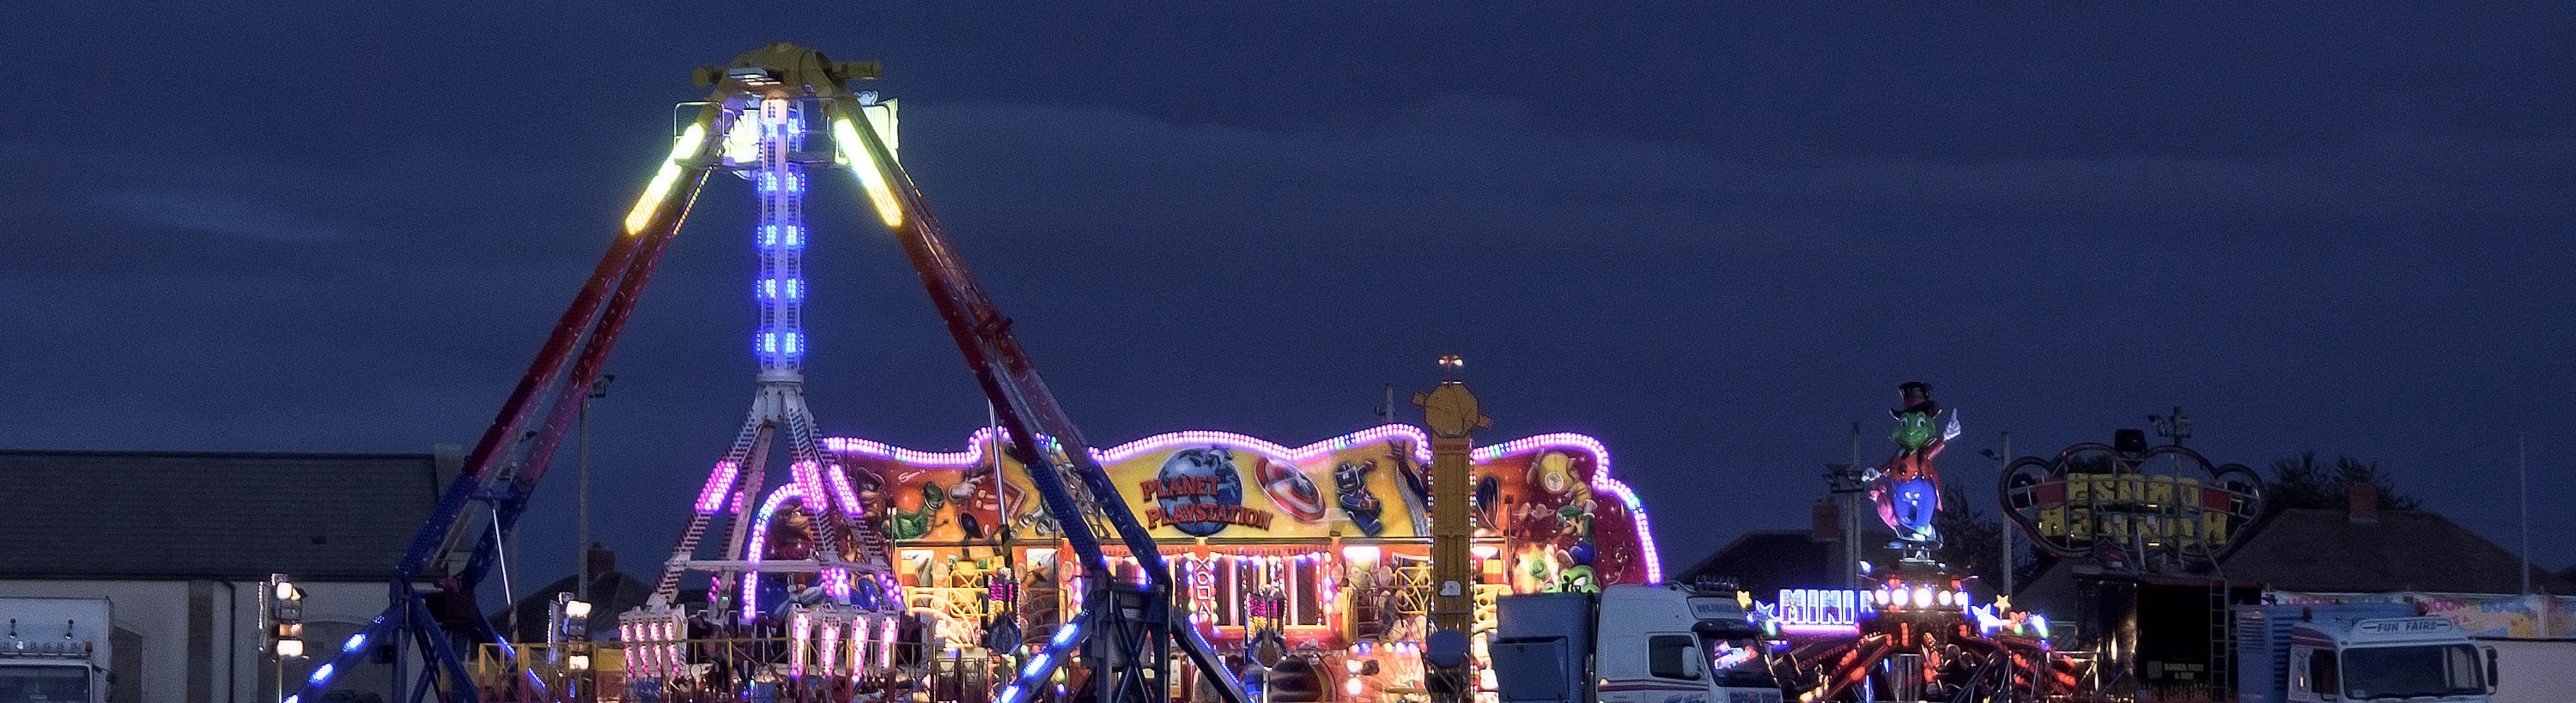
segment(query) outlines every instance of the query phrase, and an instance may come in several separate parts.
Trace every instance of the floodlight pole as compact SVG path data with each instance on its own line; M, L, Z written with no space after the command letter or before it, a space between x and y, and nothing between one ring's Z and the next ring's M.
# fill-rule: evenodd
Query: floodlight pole
M578 450L579 456L577 502L577 575L576 592L579 598L586 601L590 599L590 582L592 578L589 555L591 548L589 513L590 469L590 449L588 439L588 414L593 400L606 398L608 385L616 378L614 374L604 374L587 389L578 413Z
M2517 440L2520 523L2521 579L2521 594L2528 595L2533 592L2531 584L2530 531L2528 497L2527 434L2519 434ZM2538 610L2545 622L2548 603L2542 603Z
M1861 423L1851 423L1851 459L1846 470L1851 481L1851 490L1844 491L1841 496L1841 518L1845 524L1842 537L1844 556L1842 572L1848 588L1863 591L1864 581L1858 571L1858 566L1861 560L1861 534L1866 524L1862 516L1862 505L1866 487L1859 479L1866 471L1861 462Z
M2017 564L2014 554L2015 542L2014 532L2017 528L2006 519L2006 523L2000 531L2002 551L1999 555L2000 588L1998 592L1998 597L2009 597L2014 591L2014 583ZM2008 468L2013 456L2010 448L2011 438L2009 431L2001 431L2000 436L2001 447L1997 456L1999 472Z

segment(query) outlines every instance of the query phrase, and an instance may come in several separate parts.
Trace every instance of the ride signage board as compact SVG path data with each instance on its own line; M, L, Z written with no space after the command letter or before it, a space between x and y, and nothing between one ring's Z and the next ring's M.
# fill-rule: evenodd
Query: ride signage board
M2185 562L2211 562L2237 547L2237 539L2262 513L2261 477L2238 463L2215 467L2203 456L2174 444L2125 453L2105 444L2078 444L2050 458L2023 457L2007 465L1998 486L2005 513L2043 550L2060 557L2094 556L2135 571L2163 571Z
M1815 589L1783 589L1778 594L1776 619L1785 625L1811 625L1848 626L1856 623L1860 599L1858 591Z

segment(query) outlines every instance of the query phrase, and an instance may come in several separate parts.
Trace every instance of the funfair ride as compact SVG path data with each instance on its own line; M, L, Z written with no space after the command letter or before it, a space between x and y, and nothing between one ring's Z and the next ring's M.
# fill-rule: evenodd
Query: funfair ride
M2006 702L2092 700L2082 685L2087 661L2052 648L2045 616L2012 611L2005 597L1979 604L1969 588L1970 579L1932 557L1941 540L1932 523L1941 506L1933 459L1959 431L1955 412L1946 412L1931 400L1928 385L1910 382L1900 387L1905 406L1893 411L1898 452L1866 476L1883 522L1897 537L1889 546L1903 556L1883 570L1861 565L1872 586L1858 591L1799 589L1780 593L1778 602L1755 607L1753 618L1787 643L1767 653L1741 652L1722 657L1760 657L1787 697L1804 703L1898 701ZM1933 429L1944 418L1948 426Z
M893 229L994 409L1011 447L1081 565L1086 592L1076 612L999 687L1000 703L1019 703L1054 691L1060 670L1077 665L1088 673L1084 697L1100 701L1166 701L1176 646L1225 702L1246 703L1241 688L1174 599L1179 590L1151 535L1139 524L1020 348L1003 317L958 258L861 97L845 90L844 81L877 76L874 62L833 62L818 51L775 43L695 76L714 91L683 129L611 245L418 533L391 580L391 605L282 702L321 701L335 678L371 656L392 663L393 702L484 700L459 651L458 640L494 643L504 659L519 656L473 607L473 589L488 574L650 276L709 174L732 169L753 178L761 193L762 324L754 339L763 364L754 406L734 446L713 471L649 606L621 618L631 671L673 677L698 670L696 647L634 647L637 641L686 639L687 620L671 597L680 573L701 568L720 578L709 603L730 626L759 622L756 582L761 571L811 572L823 595L819 610L842 609L850 657L800 650L789 656L797 675L819 653L822 673L883 679L890 621L868 617L894 605L883 546L863 519L866 509L840 469L815 447L796 363L806 349L797 316L804 291L798 252L806 238L800 205L808 170L849 167L885 225ZM696 541L716 518L730 514L727 555L755 553L762 515L744 511L758 497L761 456L779 428L789 430L793 496L815 519L813 559L773 564L695 560ZM1140 583L1114 577L1102 540L1120 540L1146 579ZM520 671L527 697L553 698L544 678L532 667ZM453 575L433 590L416 585L442 572ZM744 587L742 598L729 601L727 585Z
M802 392L802 360L809 349L801 312L809 292L801 258L811 236L802 211L810 173L847 166L847 155L834 148L828 126L851 115L891 133L895 105L846 90L840 81L875 76L871 63L836 64L814 52L775 46L744 56L729 67L700 69L697 82L717 89L700 107L731 114L715 156L682 164L678 150L666 167L730 170L753 184L760 212L751 239L761 263L751 291L759 313L750 344L759 363L754 401L729 450L711 467L687 522L644 607L619 616L620 640L635 644L627 673L629 687L673 687L687 680L688 659L677 644L694 629L725 635L714 656L738 662L776 658L764 647L737 643L790 632L823 645L810 652L800 647L786 655L789 679L815 690L874 689L886 684L901 612L888 543L880 535L843 467L822 449ZM696 628L675 599L681 580L690 570L710 573L709 598ZM788 483L763 496L770 450L783 429L790 456ZM772 521L794 516L806 531L791 554L769 548ZM698 558L705 529L722 518L726 530L719 559ZM755 678L746 666L728 665L718 687L733 688ZM765 574L791 595L778 604L761 602Z

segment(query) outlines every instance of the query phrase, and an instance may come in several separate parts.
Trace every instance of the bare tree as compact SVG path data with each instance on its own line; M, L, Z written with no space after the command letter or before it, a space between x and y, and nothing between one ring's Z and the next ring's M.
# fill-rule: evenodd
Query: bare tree
M1959 573L1975 576L1994 585L2000 585L2003 560L2001 541L2003 524L1982 509L1984 502L1971 498L1981 494L1970 491L1956 479L1944 480L1942 509L1934 518L1935 528L1942 538L1942 545L1934 557Z

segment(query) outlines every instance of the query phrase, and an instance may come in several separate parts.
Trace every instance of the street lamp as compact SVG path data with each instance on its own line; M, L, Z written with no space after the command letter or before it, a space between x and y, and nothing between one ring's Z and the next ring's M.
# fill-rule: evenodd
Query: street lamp
M302 638L303 626L301 621L303 593L284 573L272 573L267 579L261 592L264 617L267 623L265 635L269 651L275 655L274 671L277 694L281 699L285 695L283 671L285 660L305 658L306 652Z
M551 626L547 634L549 644L563 645L587 640L589 633L588 620L592 610L592 603L575 598L570 592L558 592L550 608Z
M1868 490L1868 482L1862 478L1863 470L1856 461L1848 464L1825 464L1826 471L1822 475L1825 480L1837 514L1838 550L1840 554L1837 567L1846 588L1858 588L1861 577L1859 539L1860 496Z
M587 646L590 632L588 621L594 606L590 603L576 598L569 592L558 592L549 609L550 621L547 633L547 641L550 646L549 658L561 662L569 674L567 681L578 687L587 694L592 661Z

